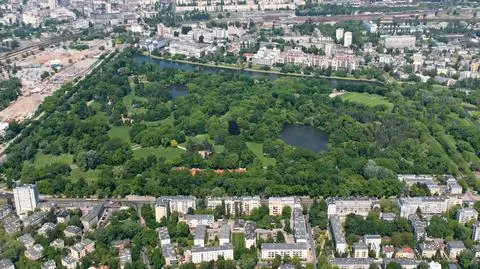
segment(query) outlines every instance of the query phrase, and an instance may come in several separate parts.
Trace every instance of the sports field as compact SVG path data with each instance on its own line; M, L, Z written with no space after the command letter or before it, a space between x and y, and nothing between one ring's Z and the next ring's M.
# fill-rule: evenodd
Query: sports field
M344 94L340 96L342 99L350 102L362 104L367 106L372 107L383 105L387 106L390 110L393 106L393 104L388 101L385 97L379 95L366 93L349 92Z

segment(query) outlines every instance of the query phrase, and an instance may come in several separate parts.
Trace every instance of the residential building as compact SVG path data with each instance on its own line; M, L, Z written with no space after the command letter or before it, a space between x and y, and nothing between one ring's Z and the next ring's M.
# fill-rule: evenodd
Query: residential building
M395 250L393 246L389 245L387 245L382 247L382 251L386 258L392 258Z
M261 246L261 259L266 260L270 260L274 259L278 255L282 257L282 258L286 256L293 257L297 257L303 260L308 259L308 245L305 243L263 243Z
M47 215L45 212L41 212L35 212L32 214L24 218L23 223L25 227L31 227L39 225L45 219Z
M350 47L352 44L352 32L345 32L344 37L344 47Z
M387 267L389 263L394 262L400 264L400 265L402 268L403 269L416 269L421 262L420 260L408 259L384 259L383 262L383 268L385 268Z
M89 239L83 239L81 242L74 245L70 248L72 258L79 260L84 257L89 253L93 252L95 249L95 242Z
M1 260L0 261L0 269L15 269L15 267L12 261L8 259L3 259Z
M333 198L327 199L328 207L327 212L329 217L335 215L340 217L344 217L349 214L353 214L362 216L366 217L370 211L374 208L380 207L379 200L375 198L363 197L347 197L345 198Z
M17 238L17 240L22 243L25 248L29 248L33 246L35 244L35 240L34 239L31 235L32 234L25 234L21 236Z
M83 216L82 215L81 221L83 225L85 230L88 231L93 230L94 228L98 223L102 216L104 212L104 205L101 203L94 206L90 210L87 215Z
M368 247L363 241L359 241L359 242L353 244L353 257L356 258L368 258Z
M4 218L8 215L13 212L12 209L11 205L7 204L3 204L1 205L0 206L0 220Z
M165 197L160 197L159 200L166 200L168 205L168 213L175 212L177 212L183 214L187 214L189 213L189 209L191 209L195 210L196 208L196 197L194 196L163 196Z
M194 242L194 246L198 246L203 247L205 246L206 235L207 231L207 227L204 225L199 225L195 227Z
M60 210L56 215L57 223L68 223L70 220L70 214L65 210Z
M283 208L288 206L289 207L293 210L295 207L300 206L300 200L296 197L270 197L268 200L269 214L273 216L277 216L282 214Z
M341 254L346 252L348 246L343 233L341 223L339 217L335 215L335 216L330 217L329 221L330 225L330 227L331 237L335 245L335 250L336 248L337 253Z
M403 197L398 199L400 210L400 217L407 217L413 214L416 214L417 210L419 210L424 214L441 214L447 212L448 208L449 208L448 199L444 197L430 197L424 196L426 197Z
M233 246L230 244L225 244L221 246L211 247L200 247L194 246L191 251L192 255L192 262L196 264L203 263L201 262L216 261L221 255L226 260L233 260L234 256L233 255Z
M395 258L400 259L413 259L415 258L415 254L413 249L409 247L403 247L399 249L398 248L395 254Z
M180 218L180 221L186 222L190 228L194 228L198 226L198 225L202 225L210 227L213 227L214 223L215 223L213 215L186 215L182 218Z
M476 258L480 258L480 245L476 244L478 245L474 245L472 248L473 252L474 250L475 256Z
M70 225L65 228L64 233L65 237L71 237L80 236L82 234L82 230L81 228L76 226Z
M432 261L427 265L429 265L429 269L442 269L442 265L438 262L434 261Z
M169 215L170 210L169 204L169 200L165 198L159 198L156 200L155 213L155 217L157 222L160 222L163 218L167 218Z
M160 227L159 230L159 237L161 245L162 246L169 244L171 244L171 242L169 234L167 227Z
M42 245L38 244L36 244L26 249L24 253L26 258L33 261L36 261L42 258L43 256L43 249Z
M256 230L256 224L253 222L247 222L245 225L245 247L249 249L253 246L254 248L256 245L256 241L257 237Z
M51 246L56 249L63 249L65 247L64 240L59 238L56 239L50 243L50 247Z
M478 212L473 208L462 208L457 211L456 218L459 223L464 224L472 220L477 220L478 218Z
M373 235L365 234L363 239L366 245L368 246L369 250L375 252L376 257L378 258L380 254L381 246L381 236L379 235Z
M41 265L41 269L57 269L56 264L54 260L50 260L45 262Z
M130 244L130 240L128 239L124 239L122 240L116 240L111 242L111 245L116 249L120 251L121 250L127 248Z
M219 234L219 245L222 245L231 243L230 241L230 237L231 231L230 226L227 224L223 224L220 229Z
M56 225L50 222L47 222L43 224L42 227L37 230L37 233L41 235L46 235L48 231L55 229Z
M295 242L299 243L304 242L302 243L307 243L308 241L308 237L305 219L302 208L301 208L296 207L293 211L293 230L295 241Z
M329 263L341 269L368 269L371 264L376 262L375 261L375 260L371 258L334 258L329 260Z
M405 48L413 48L415 47L416 37L414 36L402 35L404 36L385 36L384 39L384 43L386 48L402 49Z
M378 25L375 23L371 21L363 21L362 24L368 32L372 33L376 33L378 30Z
M218 206L224 207L225 211L225 215L229 216L233 216L250 215L253 209L261 207L260 200L260 196L255 196L253 197L210 197L206 199L207 207L209 209L214 209Z
M17 215L22 216L26 215L27 212L33 211L37 208L39 201L37 185L22 185L24 186L15 187L13 190L14 200L15 204L15 208Z
M1 223L7 234L14 234L20 232L21 230L22 225L20 220L16 215L10 214L2 219L1 222Z
M337 28L336 31L336 39L337 41L343 39L344 35L344 29L342 28Z
M448 255L450 259L456 259L459 254L464 250L466 249L464 243L461 241L449 241L447 244L447 249Z
M121 249L123 250L119 250L119 258L120 268L123 269L124 269L126 264L129 263L131 264L132 262L132 258L130 249Z
M166 244L168 245L162 245L162 252L163 256L165 259L166 265L169 266L175 265L177 262L177 260L173 246L170 244Z
M70 256L64 256L61 260L61 264L68 269L76 269L77 265L80 264L79 261L78 261L74 259Z
M420 243L418 247L419 251L419 252L423 258L433 258L439 250L443 250L444 246L444 244L438 244L434 242L426 242L424 243Z
M480 241L480 222L478 222L473 225L472 240L476 241Z
M447 190L446 188L447 193L451 194L452 195L459 195L463 193L463 189L462 186L455 181L451 181L453 182L447 182Z

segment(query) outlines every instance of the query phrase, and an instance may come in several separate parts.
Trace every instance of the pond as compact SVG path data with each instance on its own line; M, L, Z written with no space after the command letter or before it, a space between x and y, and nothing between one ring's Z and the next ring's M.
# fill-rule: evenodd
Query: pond
M179 97L185 96L188 94L188 90L186 86L176 84L172 86L169 92L172 99L175 99Z
M197 65L193 63L178 62L170 60L155 58L145 55L137 54L132 57L136 62L142 65L146 63L153 63L158 65L162 68L170 69L174 69L183 71L208 73L223 74L245 75L249 77L272 79L284 76L292 76L292 74L279 74L260 72L246 70L236 69L231 69L222 67ZM342 81L350 83L366 83L374 85L381 85L381 83L373 81L353 80L348 80L346 81L335 78L330 78L326 77L325 79L329 81L331 86L336 87L338 82Z
M316 152L324 152L328 151L328 138L327 134L322 131L318 129L308 125L292 124L285 124L280 134L282 140L286 143L292 146L307 149Z

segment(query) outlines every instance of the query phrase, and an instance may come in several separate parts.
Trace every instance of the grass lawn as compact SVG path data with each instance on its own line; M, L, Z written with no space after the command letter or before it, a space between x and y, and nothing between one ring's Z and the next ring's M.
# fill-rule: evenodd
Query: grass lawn
M133 151L134 157L135 159L144 158L148 156L153 154L157 157L164 157L168 160L173 160L181 155L184 151L180 149L176 148L168 147L167 148L161 147L156 148L150 147L146 148L140 148Z
M142 97L136 96L134 90L132 90L127 96L123 97L123 103L127 110L128 114L140 113L144 111L144 108L136 108L132 107L132 102L135 100L146 102L147 100L146 98Z
M38 152L35 156L34 163L36 167L41 167L53 164L54 163L62 163L70 165L73 163L73 155L69 154L54 155L48 154L44 154L40 152Z
M114 126L108 131L108 135L113 139L114 138L118 138L130 144L130 134L129 136L130 127L128 126Z
M389 107L389 109L392 109L393 105L392 103L391 103L383 97L379 95L374 94L362 93L353 92L349 92L340 96L343 100L345 100L356 103L362 104L368 106L373 107L381 105L385 105Z
M273 158L271 158L264 156L263 148L263 144L262 143L246 142L247 146L262 162L264 166L274 165L276 164L276 160Z
M193 137L189 137L186 139L190 139L193 141L197 143L202 143L205 139L208 140L209 143L213 145L216 153L222 153L224 150L224 145L215 145L213 140L210 139L208 134L200 134ZM185 143L182 143L181 146L185 146Z
M72 169L72 170L69 177L71 180L75 181L83 177L88 182L97 180L99 177L101 172L102 171L98 169L92 170L83 171L83 170L79 168L74 168L76 169Z

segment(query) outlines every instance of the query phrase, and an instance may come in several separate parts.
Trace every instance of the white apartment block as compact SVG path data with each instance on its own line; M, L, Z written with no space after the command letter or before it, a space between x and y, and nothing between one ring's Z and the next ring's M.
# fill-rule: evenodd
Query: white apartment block
M222 245L231 243L230 241L230 237L231 231L230 226L227 224L223 224L220 229L219 234L219 245Z
M162 248L165 245L171 244L171 241L167 227L160 227L159 230L159 237Z
M365 243L368 247L370 251L374 251L376 255L376 257L379 257L381 248L381 236L379 235L370 235L366 234L365 236L364 234L364 241Z
M478 218L478 213L475 209L471 208L462 208L457 211L457 213L456 218L459 223L464 224L472 220L477 220Z
M93 252L95 249L95 242L89 239L85 239L81 241L81 242L74 245L70 248L71 256L74 259L79 260L84 257L89 253Z
M480 224L478 221L477 223L473 225L472 240L476 241L480 241Z
M177 212L183 214L187 214L190 208L194 210L196 209L196 196L164 196L166 197L161 197L157 199L155 209L156 219L158 223L163 217L167 217L172 212Z
M371 264L376 260L369 258L334 258L330 260L329 259L329 263L341 269L368 269Z
M385 47L388 48L398 49L409 48L413 48L415 47L416 37L414 36L385 36L384 39Z
M225 214L229 216L233 216L250 215L253 209L261 207L261 201L259 196L255 196L253 197L210 197L206 199L207 208L212 210L219 206L225 206Z
M337 253L341 254L346 252L348 247L347 242L346 242L339 217L335 215L335 216L330 217L329 221L330 225L330 227L331 237L335 245L335 250L336 248Z
M402 197L404 198L399 198L398 202L400 209L400 216L403 217L408 217L408 216L416 213L418 209L424 214L440 214L444 213L451 207L460 203L461 204L462 200L454 197L449 198L443 197Z
M257 237L256 230L256 224L252 222L247 222L245 225L245 247L249 249L253 246L254 248L256 245L256 241Z
M352 32L345 32L344 37L344 47L349 47L351 46L353 41Z
M194 246L203 247L205 246L205 243L207 234L207 230L206 226L202 225L198 225L195 229L194 238Z
M337 28L336 31L336 40L338 40L343 39L344 35L344 29L342 28Z
M354 253L353 257L356 258L368 258L368 253L369 251L368 247L363 241L359 241L359 242L353 244L353 253Z
M208 226L209 227L213 227L214 223L215 223L214 216L212 215L186 215L182 218L180 218L180 221L186 222L190 228L194 228L200 225Z
M349 197L345 198L332 198L327 200L328 206L327 212L329 217L335 215L341 217L348 216L346 215L351 214L360 215L366 217L373 208L380 207L379 200L375 198L361 197Z
M233 246L230 244L225 244L225 245L214 247L193 247L191 252L192 254L192 261L193 263L198 264L203 262L216 261L221 255L226 260L233 260L234 256L233 255Z
M368 31L371 33L376 33L378 30L378 25L375 23L371 21L363 21L362 24L367 30Z
M308 259L308 245L305 243L264 243L261 247L261 260L270 260L274 259L278 255L282 257L282 258L287 256L292 257L297 257L303 260Z
M273 216L277 216L282 214L283 208L288 206L289 207L293 210L294 208L299 207L301 208L300 200L296 197L270 197L268 200L269 214Z
M14 188L13 191L14 199L16 211L18 216L25 216L29 211L33 211L37 208L39 201L37 185L24 185Z

